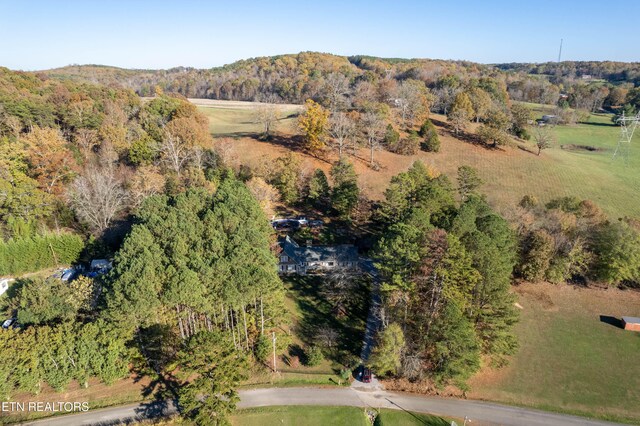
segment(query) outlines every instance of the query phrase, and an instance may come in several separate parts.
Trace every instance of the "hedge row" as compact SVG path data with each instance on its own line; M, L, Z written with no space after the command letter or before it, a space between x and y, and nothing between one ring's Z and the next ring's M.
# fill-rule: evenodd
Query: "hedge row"
M50 234L42 236L38 236L27 239L13 240L6 242L0 242L0 276L7 275L16 275L36 271L61 265L68 265L77 261L84 247L83 239L79 235L67 234Z

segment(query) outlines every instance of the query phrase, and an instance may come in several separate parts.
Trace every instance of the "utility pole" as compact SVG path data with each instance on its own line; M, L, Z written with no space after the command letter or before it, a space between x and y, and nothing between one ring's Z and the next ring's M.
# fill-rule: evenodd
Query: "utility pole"
M276 359L276 342L277 338L276 337L275 332L272 331L272 335L273 351L273 368L274 372L277 372Z
M634 116L625 116L623 111L622 116L616 120L619 125L620 125L621 131L617 146L613 155L613 159L620 155L624 159L625 163L628 161L631 143L635 130L640 124L640 113Z

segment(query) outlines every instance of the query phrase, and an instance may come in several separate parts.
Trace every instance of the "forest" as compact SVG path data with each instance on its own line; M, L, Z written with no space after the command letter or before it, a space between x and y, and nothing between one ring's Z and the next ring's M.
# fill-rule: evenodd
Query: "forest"
M267 218L280 211L314 212L331 221L334 232L323 239L356 243L362 255L372 258L381 279L380 327L370 362L378 376L467 389L467 381L485 363L503 367L518 347L512 329L518 318L512 284L522 281L621 287L640 287L640 221L636 218L608 218L593 201L564 196L544 203L524 193L513 217L503 218L487 201L475 168L464 165L449 177L417 160L410 169L394 176L381 201L367 199L359 187L354 164L356 147L367 147L367 167L377 171L376 153L383 149L402 155L440 151L440 142L430 114L443 114L452 133L492 152L521 140L534 139L540 152L549 147L549 135L535 126L529 109L517 100L555 105L562 123L576 123L582 114L600 110L633 112L640 108L640 93L633 64L559 64L568 68L482 65L465 62L344 57L309 52L241 61L218 69L126 70L96 66L74 66L34 74L0 68L0 275L18 278L6 295L0 297L0 309L20 325L0 332L0 349L10 362L0 364L0 394L5 398L18 392L40 393L44 384L62 392L73 380L87 387L91 377L110 384L135 372L155 379L159 396L175 398L183 416L198 424L224 424L238 399L237 390L253 366L268 368L269 334L281 332L286 320L283 283L277 272L278 240ZM211 137L206 117L185 97L264 101L255 114L263 129L258 139L282 142L330 164L330 171L303 169L298 155L292 152L258 168L232 166L223 143ZM106 275L79 278L68 283L36 274L63 265L85 264L95 258L113 259L113 269ZM278 134L274 103L303 103L296 135ZM587 73L606 81L591 82L578 78Z
M343 84L340 80L346 80L355 93L366 92L370 84L385 81L399 82L410 79L422 81L435 97L440 110L446 113L456 94L474 81L489 78L507 90L512 100L556 105L560 99L568 107L592 111L602 108L609 109L629 104L638 109L638 81L640 70L637 63L600 62L571 62L532 64L508 64L486 65L463 61L451 61L420 59L391 59L362 56L347 57L311 52L303 52L298 54L248 59L213 69L177 68L166 70L128 70L94 65L80 66L73 65L44 72L58 78L92 82L132 89L142 96L153 95L156 85L168 92L179 93L187 97L235 100L280 102L301 104L307 99L320 101Z

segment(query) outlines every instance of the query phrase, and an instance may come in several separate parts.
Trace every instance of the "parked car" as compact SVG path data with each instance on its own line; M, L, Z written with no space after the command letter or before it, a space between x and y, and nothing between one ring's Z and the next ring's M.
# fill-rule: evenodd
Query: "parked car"
M62 271L62 274L60 278L63 282L67 282L71 281L76 278L77 274L77 272L75 268L70 268Z
M2 327L4 329L9 329L14 322L15 322L15 318L10 318L12 319L8 319L3 322Z
M368 368L364 368L364 370L362 378L362 382L365 383L370 383L372 378L372 374L370 369Z
M318 228L323 226L324 224L325 223L321 220L312 220L308 222L309 227L314 228Z

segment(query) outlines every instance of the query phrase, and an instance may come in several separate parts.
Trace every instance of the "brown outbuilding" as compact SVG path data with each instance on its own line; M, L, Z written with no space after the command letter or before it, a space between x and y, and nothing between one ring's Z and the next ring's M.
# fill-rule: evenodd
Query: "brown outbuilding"
M622 317L622 324L624 329L627 330L636 331L640 331L640 318L638 317Z

